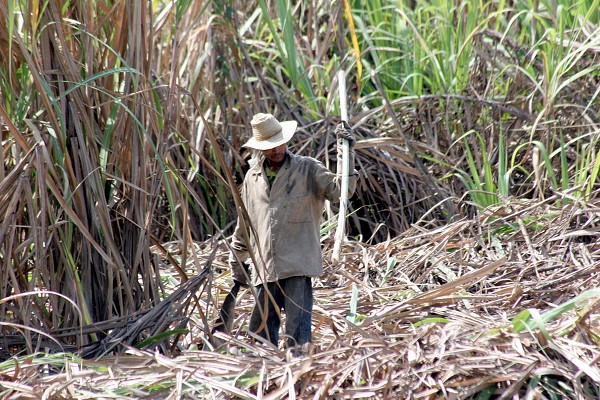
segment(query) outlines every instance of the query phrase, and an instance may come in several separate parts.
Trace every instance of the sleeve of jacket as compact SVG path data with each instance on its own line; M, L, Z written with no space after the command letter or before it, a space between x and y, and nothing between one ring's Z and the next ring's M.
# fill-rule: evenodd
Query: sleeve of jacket
M245 243L244 236L243 227L241 223L241 219L242 218L238 217L236 227L232 236L231 243L231 250L229 258L230 263L232 261L239 260L239 262L243 262L245 260L249 257L249 253Z
M231 251L229 255L229 264L232 270L232 274L235 280L236 277L244 274L242 263L246 261L249 257L249 252L247 247L245 238L247 234L245 230L245 225L243 220L240 216L238 210L238 216L236 226L232 236L230 245L231 247ZM244 198L244 189L242 186L242 198Z

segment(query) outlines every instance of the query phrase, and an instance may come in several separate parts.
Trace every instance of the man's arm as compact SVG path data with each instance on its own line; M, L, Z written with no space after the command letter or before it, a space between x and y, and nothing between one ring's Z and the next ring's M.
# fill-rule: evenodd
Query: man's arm
M234 281L239 282L242 287L247 287L251 281L249 265L246 261L249 257L249 252L246 241L247 233L245 222L238 213L237 223L232 236L230 245L231 249L229 256L228 262L231 269L232 277ZM242 186L242 198L244 198L244 189Z
M228 262L231 269L232 277L234 281L239 282L241 286L248 287L250 280L251 282L249 264L245 261L249 258L249 254L243 239L240 224L240 219L239 219L232 237L231 248L232 249L230 253Z

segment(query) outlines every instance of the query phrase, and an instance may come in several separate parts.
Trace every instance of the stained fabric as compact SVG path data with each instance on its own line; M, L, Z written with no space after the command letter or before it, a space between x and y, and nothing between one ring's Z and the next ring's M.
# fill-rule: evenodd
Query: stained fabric
M256 263L252 270L252 282L253 286L295 276L318 276L323 273L320 228L326 199L332 202L338 202L340 197L341 177L330 171L319 161L309 157L294 155L288 151L284 162L270 187L263 165L265 158L260 159L246 174L241 190L241 196L247 210L250 224L239 218L232 240L232 260L245 261L250 256L244 239L245 231L248 236ZM349 195L353 195L359 175L354 169L354 153L350 151L350 172L348 186ZM234 280L237 274L243 274L234 261ZM338 171L341 171L341 155L338 159Z

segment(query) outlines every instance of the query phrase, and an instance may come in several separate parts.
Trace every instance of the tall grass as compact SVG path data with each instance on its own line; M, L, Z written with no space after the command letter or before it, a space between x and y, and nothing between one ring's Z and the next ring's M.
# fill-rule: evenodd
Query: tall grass
M41 288L64 294L75 302L76 308L61 298L51 298L46 302L28 302L21 308L16 303L0 305L4 315L12 316L14 322L50 330L81 326L127 314L158 301L158 282L149 252L152 223L159 194L164 193L174 207L175 201L168 177L168 131L160 129L166 114L168 130L173 110L168 104L160 111L156 106L153 86L149 79L149 54L143 51L153 47L147 34L150 15L142 2L106 6L96 17L91 6L58 8L56 3L45 4L11 1L8 8L0 8L4 21L15 15L24 16L18 29L13 29L12 36L20 61L3 70L3 77L20 76L19 82L3 81L3 88L16 90L4 95L2 107L15 126L8 125L11 138L18 138L21 132L29 132L25 142L13 139L12 156L26 174L21 176L17 188L6 199L13 199L4 211L3 246L0 252L3 275L0 297ZM74 335L80 345L97 338ZM3 168L13 171L14 162L4 158ZM20 14L8 14L10 9L19 10ZM26 158L22 158L21 152L28 152Z
M464 154L468 169L462 169L458 176L476 204L484 207L497 201L496 196L525 195L544 196L553 191L563 191L580 185L595 186L597 176L590 176L594 170L594 144L587 142L597 129L586 121L595 118L591 109L597 110L598 87L587 76L598 76L599 66L592 59L591 47L597 47L600 34L593 22L598 20L598 3L582 2L501 2L497 3L432 1L420 3L420 7L410 8L403 3L387 6L403 18L402 23L394 25L409 27L400 35L390 33L396 40L397 55L390 56L390 51L382 51L390 57L383 65L405 66L389 72L394 78L381 80L389 85L390 81L420 83L420 87L403 85L404 93L400 92L397 85L390 88L390 93L397 96L416 95L425 98L432 93L470 93L474 98L446 97L446 140L453 144L450 154ZM484 109L473 112L473 104L487 98L494 103L515 104L515 96L519 98L519 108L529 113L533 123L525 126L507 113L490 113ZM493 73L485 86L474 80L477 62L486 70ZM580 146L577 151L560 141L560 134L565 134L565 124L569 126L567 135ZM474 132L474 128L481 132L473 145L465 139L463 132ZM486 35L498 39L495 48L488 47ZM407 68L406 61L411 53L417 66ZM534 152L542 157L539 165L532 165ZM422 135L435 131L438 127L424 127ZM500 146L499 150L486 148L486 142ZM380 19L370 16L370 21L381 21L386 19L378 15ZM435 145L442 138L429 136ZM416 80L411 78L423 74L428 78ZM380 33L381 22L371 31ZM579 163L570 158L574 153L577 160L587 160ZM589 176L591 180L582 182L581 176ZM508 158L512 158L513 165L507 165ZM383 66L379 74L387 74ZM582 88L584 95L575 95Z

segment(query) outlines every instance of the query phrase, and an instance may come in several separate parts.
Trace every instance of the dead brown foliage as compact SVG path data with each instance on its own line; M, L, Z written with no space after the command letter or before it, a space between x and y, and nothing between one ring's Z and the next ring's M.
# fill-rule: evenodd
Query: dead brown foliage
M208 343L207 329L216 318L219 302L229 285L229 278L225 268L225 248L221 245L213 264L214 284L206 287L215 301L207 303L202 295L197 307L207 318L191 317L190 330L175 358L132 349L126 355L66 363L59 374L47 375L34 364L22 363L3 370L3 384L8 384L5 399L44 393L66 398L111 392L119 386L143 398L310 398L314 399L371 398L472 398L484 392L496 398L545 398L552 389L566 398L591 398L598 394L600 379L598 340L600 333L599 299L600 255L597 198L589 203L576 202L558 209L551 202L536 203L514 200L487 210L477 220L460 220L436 229L416 225L395 239L374 246L348 240L343 249L344 262L336 267L328 266L326 275L317 281L314 327L314 348L304 356L291 359L284 350L252 342L244 330L252 301L250 292L242 293L233 337L219 334L220 351L193 349ZM357 320L349 320L353 291L357 294ZM326 242L325 256L329 254L331 241ZM205 260L210 256L208 246L201 259ZM165 385L161 390L155 388L160 381Z

